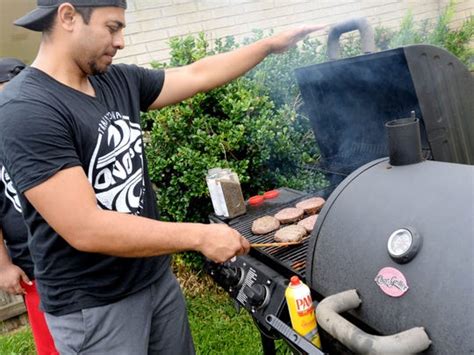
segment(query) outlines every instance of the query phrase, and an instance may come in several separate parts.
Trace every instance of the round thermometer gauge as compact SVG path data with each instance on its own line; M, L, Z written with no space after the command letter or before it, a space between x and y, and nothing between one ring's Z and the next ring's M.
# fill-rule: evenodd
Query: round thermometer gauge
M421 245L421 239L419 235L412 229L406 228L402 228L393 232L390 236L388 240L387 246L389 254L393 260L399 263L405 263L411 260L417 253Z

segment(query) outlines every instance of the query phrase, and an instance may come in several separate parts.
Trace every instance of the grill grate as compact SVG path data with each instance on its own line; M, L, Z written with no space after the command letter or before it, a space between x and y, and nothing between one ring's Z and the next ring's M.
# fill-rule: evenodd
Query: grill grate
M304 239L303 243L299 245L292 245L285 247L266 247L255 249L252 251L262 255L283 267L293 274L296 274L304 279L306 272L305 265L308 246L311 235ZM274 235L276 231L262 235L254 235L251 230L252 224L255 219L268 215L273 215L282 209L288 207L292 207L301 200L315 196L322 196L316 192L315 194L306 194L289 202L281 204L269 209L264 210L260 213L255 213L247 218L241 218L233 223L228 224L236 230L251 243L263 243L274 242Z
M274 199L266 200L263 205L257 207L247 206L247 214L231 219L225 219L212 214L208 217L212 223L225 223L236 230L251 243L267 243L274 242L274 235L276 231L262 235L254 235L251 230L253 221L266 215L272 216L282 209L288 207L292 207L301 200L315 196L319 196L327 199L335 186L331 185L327 187L314 190L310 192L304 192L285 187L277 189L280 193L278 197ZM297 275L304 280L306 275L306 259L311 235L306 237L301 245L292 245L285 247L271 247L253 248L250 252L251 255L288 278L293 275Z

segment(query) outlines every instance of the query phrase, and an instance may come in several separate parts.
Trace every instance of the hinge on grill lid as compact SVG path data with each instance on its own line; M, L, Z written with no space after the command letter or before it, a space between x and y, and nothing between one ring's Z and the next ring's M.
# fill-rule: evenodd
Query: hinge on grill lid
M270 326L273 329L287 341L295 350L300 351L300 354L319 355L324 355L324 353L320 350L308 340L297 333L274 315L270 314L265 317L266 321Z

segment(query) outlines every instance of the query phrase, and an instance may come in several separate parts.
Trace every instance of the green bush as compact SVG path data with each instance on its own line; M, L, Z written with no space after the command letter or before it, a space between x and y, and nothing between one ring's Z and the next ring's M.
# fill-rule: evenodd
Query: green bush
M267 87L260 85L253 76L240 78L222 87L205 94L199 94L181 103L145 115L146 126L151 130L147 150L151 178L157 188L159 205L164 219L175 221L206 221L211 208L205 177L207 170L214 167L228 167L238 173L245 197L276 187L285 186L296 188L324 183L322 177L304 173L303 165L315 162L318 154L314 138L307 122L296 114L296 107L281 103L277 106L271 98ZM172 56L170 66L187 64L212 53L231 50L237 46L231 39L216 42L215 50L211 52L206 38L202 35L196 38L189 37L171 40Z
M472 70L474 67L474 50L472 43L474 36L474 16L469 16L462 24L459 28L454 30L449 28L449 24L452 20L455 12L456 1L451 0L448 5L435 21L428 20L416 22L411 11L406 14L401 23L400 28L396 31L380 26L375 28L375 41L377 50L384 50L412 44L429 44L441 47L449 51L457 57ZM341 55L343 57L348 57L361 54L359 38L353 34L343 36Z
M463 22L462 26L457 30L447 31L443 39L443 47L448 50L456 56L472 70L474 70L474 48L472 44L474 37L474 16L471 15L467 20Z

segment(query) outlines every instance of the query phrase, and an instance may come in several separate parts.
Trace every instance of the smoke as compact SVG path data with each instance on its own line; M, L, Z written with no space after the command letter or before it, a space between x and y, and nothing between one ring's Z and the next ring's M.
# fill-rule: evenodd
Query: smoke
M277 73L271 83L273 92L290 91L287 85L281 85L289 82L288 77L296 69L299 85L305 105L305 109L311 121L319 147L329 169L348 173L366 162L388 155L387 136L384 125L386 121L409 116L413 109L421 119L421 114L412 81L403 52L394 50L389 53L357 57L319 64L301 69L297 69L300 65L286 67L284 72ZM304 23L336 23L348 17L367 17L373 26L382 23L390 28L397 27L408 8L408 4L394 4L390 2L381 2L379 7L372 2L335 2L330 0L282 2L277 1L229 0L222 2L218 0L198 0L200 9L208 7L215 18L225 18L228 25L228 34L233 34L239 43L244 37L249 37L252 30L259 29L266 33L270 29L278 30ZM416 5L415 13L424 13L432 4ZM327 38L327 30L311 35L325 42ZM215 34L216 37L227 34L226 29L222 29ZM235 13L239 13L239 17L233 17Z
M390 51L333 61L298 69L296 74L305 104L305 109L312 123L318 143L328 169L349 173L361 165L375 159L388 155L387 136L384 125L387 121L410 116L410 111L415 111L420 118L420 111L416 94L402 48Z

